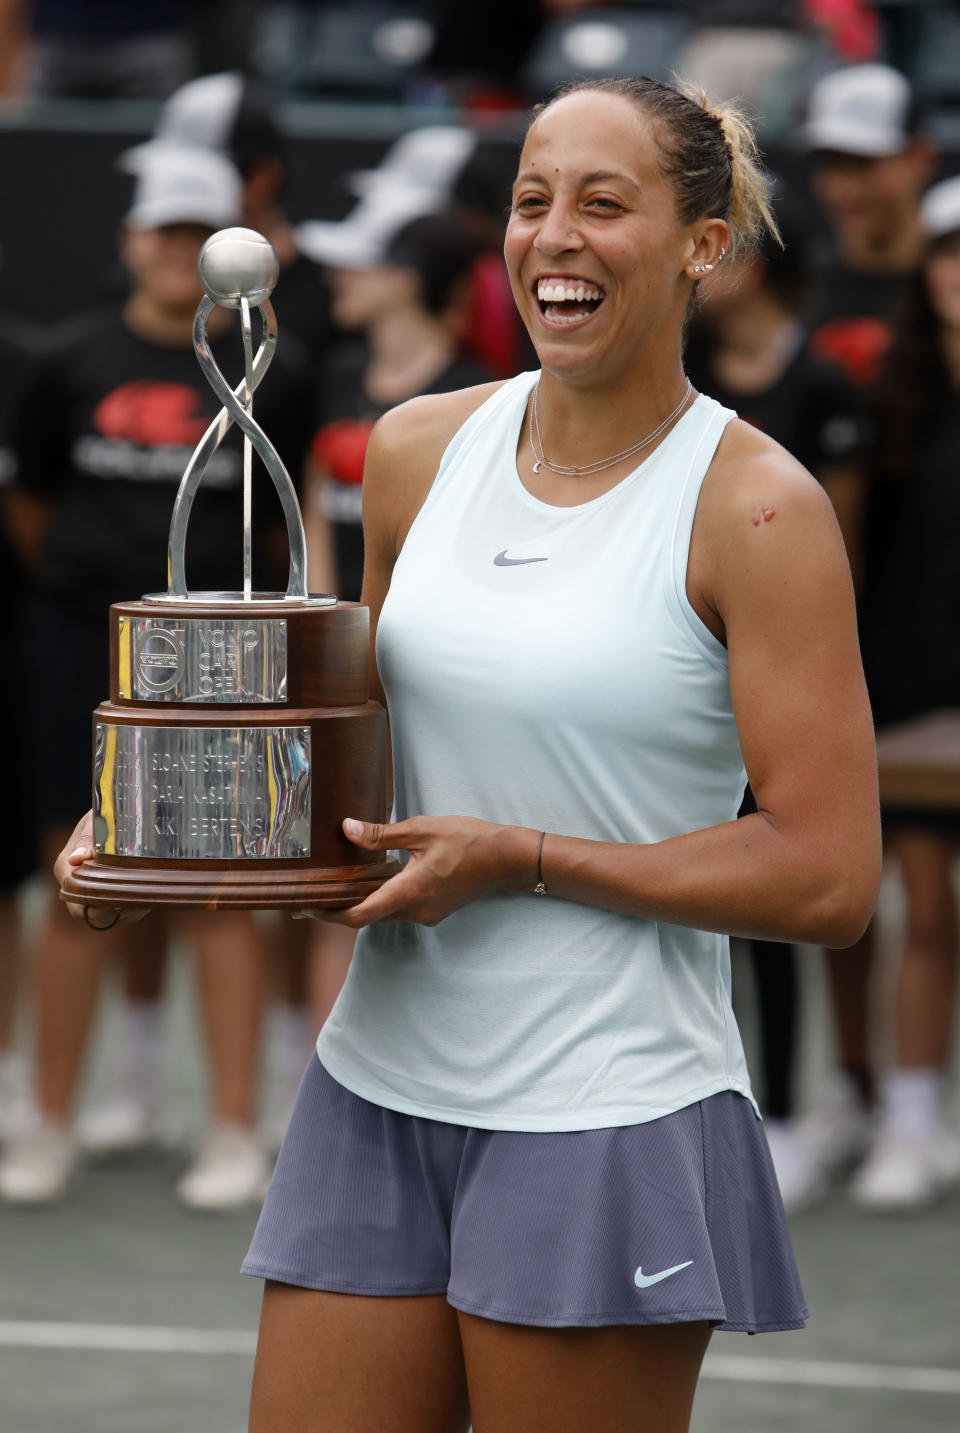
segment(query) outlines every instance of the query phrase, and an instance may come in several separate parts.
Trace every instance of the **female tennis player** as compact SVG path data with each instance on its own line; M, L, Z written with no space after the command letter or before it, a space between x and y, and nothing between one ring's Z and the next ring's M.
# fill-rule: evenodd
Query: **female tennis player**
M339 919L362 929L350 975L311 1061L244 1269L267 1280L251 1409L251 1433L462 1433L472 1421L475 1433L684 1433L710 1331L799 1328L807 1313L730 1003L729 935L844 945L860 935L877 897L880 845L873 732L861 671L849 574L831 504L819 486L784 450L689 385L681 365L684 322L699 281L766 223L765 189L744 122L646 79L590 83L563 94L536 114L523 148L504 253L541 370L464 392L419 398L383 417L370 440L365 478L366 600L375 628L374 670L392 722L395 809L391 825L344 824L359 847L406 851L403 871ZM735 820L747 775L759 809Z

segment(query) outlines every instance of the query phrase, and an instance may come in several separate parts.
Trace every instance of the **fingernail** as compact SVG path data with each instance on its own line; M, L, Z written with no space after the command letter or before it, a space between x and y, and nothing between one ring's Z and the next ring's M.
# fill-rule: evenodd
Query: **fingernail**
M91 855L90 848L82 845L75 848L70 854L71 858L79 856L86 856Z
M352 839L356 839L362 836L364 828L363 823L351 818L346 818L343 822L343 828L346 835Z

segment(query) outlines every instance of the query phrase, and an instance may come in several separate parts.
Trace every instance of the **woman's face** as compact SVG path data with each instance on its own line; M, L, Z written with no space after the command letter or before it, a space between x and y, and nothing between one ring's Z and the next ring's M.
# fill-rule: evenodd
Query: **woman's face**
M926 260L924 271L930 303L937 318L944 327L960 333L960 231L938 241Z
M414 272L398 265L378 264L363 268L336 267L329 270L332 315L338 326L350 330L366 328L377 319L395 311L407 308L416 297L419 285Z
M121 255L130 274L134 290L165 311L173 313L195 309L203 295L196 270L200 250L212 231L208 227L192 223L177 223L150 229L126 229L121 242Z
M673 189L659 170L656 125L630 101L619 96L587 91L568 96L549 107L530 128L521 157L504 249L515 300L545 369L577 382L606 381L623 374L660 337L677 346L690 291L691 268L697 249L697 226L679 222Z
M900 154L876 157L852 155L828 151L814 155L811 181L813 192L842 241L864 251L881 249L889 245L891 234L901 234L906 226L912 227L919 196L929 179L932 157L926 144L916 143Z

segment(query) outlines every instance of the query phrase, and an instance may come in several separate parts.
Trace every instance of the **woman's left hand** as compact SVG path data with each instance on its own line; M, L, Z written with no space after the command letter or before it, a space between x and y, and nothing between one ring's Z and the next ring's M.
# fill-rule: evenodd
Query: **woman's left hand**
M502 826L465 816L417 817L393 824L365 823L346 818L343 823L344 834L359 847L369 851L408 850L411 856L403 869L357 905L343 910L320 909L307 914L355 928L382 921L406 921L432 926L471 901L494 890L522 888L526 866L530 868L530 889L534 885L538 833L523 828Z

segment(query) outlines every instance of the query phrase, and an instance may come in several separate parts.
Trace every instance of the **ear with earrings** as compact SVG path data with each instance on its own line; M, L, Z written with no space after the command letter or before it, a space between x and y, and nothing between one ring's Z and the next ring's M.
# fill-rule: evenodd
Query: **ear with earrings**
M711 272L716 265L708 263L707 264L697 265L694 266L694 273L698 274ZM716 263L721 262L726 253L726 248L722 247Z

